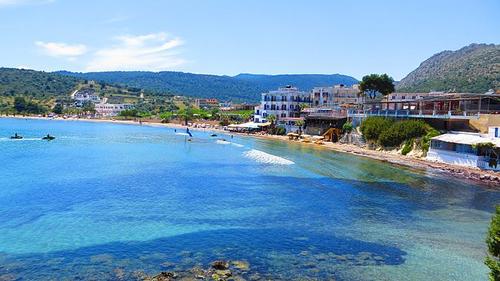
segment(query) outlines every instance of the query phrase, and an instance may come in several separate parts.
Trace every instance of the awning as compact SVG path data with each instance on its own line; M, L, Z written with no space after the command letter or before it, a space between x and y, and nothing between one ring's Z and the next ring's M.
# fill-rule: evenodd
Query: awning
M476 133L465 133L467 132L460 133L448 133L437 136L432 138L432 140L436 140L451 143L461 144L472 145L480 143L485 143L492 142L496 147L500 147L500 139L487 137L481 135Z
M238 124L232 124L228 125L228 127L232 128L236 128L253 129L258 129L260 124L252 122L246 122L248 123Z

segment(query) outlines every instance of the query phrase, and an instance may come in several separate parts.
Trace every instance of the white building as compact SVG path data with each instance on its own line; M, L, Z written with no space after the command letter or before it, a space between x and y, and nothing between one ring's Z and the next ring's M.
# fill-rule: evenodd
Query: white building
M363 99L361 95L359 95L359 85L354 85L350 87L347 87L343 85L336 85L332 87L314 87L311 93L312 103L312 107L341 107L345 108L354 106L358 104L362 103Z
M100 97L97 95L93 89L80 89L82 90L77 90L73 92L72 97L74 101L75 106L79 107L83 106L83 104L87 102L91 102L95 104L100 103L101 101Z
M95 108L97 115L108 117L112 116L116 116L120 114L120 112L121 112L125 110L130 110L134 108L135 107L131 104L117 104L97 103L99 104L95 104Z
M490 127L489 134L487 135L475 133L459 132L453 132L437 136L431 139L431 146L427 154L427 160L435 161L445 163L471 167L477 167L483 169L500 170L500 127ZM482 143L490 143L494 145L494 148L483 151L476 146ZM496 165L491 165L493 163Z
M299 129L295 126L295 122L304 119L300 117L301 108L301 104L310 105L311 102L310 93L299 91L298 87L286 86L274 91L270 91L266 93L262 93L260 105L255 107L254 118L254 122L259 123L264 123L268 121L268 117L271 115L275 116L278 124L284 126L289 131L295 129Z

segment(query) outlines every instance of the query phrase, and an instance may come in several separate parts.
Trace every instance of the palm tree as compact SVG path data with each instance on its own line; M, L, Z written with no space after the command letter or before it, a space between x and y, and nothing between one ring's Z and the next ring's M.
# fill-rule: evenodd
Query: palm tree
M305 124L304 120L297 120L296 122L295 120L295 125L299 127L299 134L303 133L302 132L302 128L303 128Z
M275 125L276 117L276 116L272 114L268 116L267 119L270 123L271 121L271 125Z

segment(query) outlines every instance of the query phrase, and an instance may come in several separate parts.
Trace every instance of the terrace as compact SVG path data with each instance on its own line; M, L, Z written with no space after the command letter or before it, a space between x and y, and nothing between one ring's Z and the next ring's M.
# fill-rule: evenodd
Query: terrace
M413 100L389 100L386 98L376 101L368 101L363 104L363 109L351 109L347 112L349 117L357 117L380 116L396 118L420 118L451 119L460 120L477 119L482 114L500 114L500 95L490 94L480 94L459 93L455 94L442 94L434 96L428 96Z

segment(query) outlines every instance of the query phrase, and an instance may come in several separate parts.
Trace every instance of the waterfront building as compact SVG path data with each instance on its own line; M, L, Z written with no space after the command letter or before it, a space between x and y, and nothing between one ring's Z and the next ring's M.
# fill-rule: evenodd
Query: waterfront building
M101 101L100 97L96 94L94 89L86 88L87 89L82 89L74 91L71 95L74 101L74 105L77 107L81 107L87 102L91 102L95 104L101 102Z
M360 94L359 85L354 85L350 87L349 87L342 84L331 87L314 87L311 93L312 103L312 107L340 107L347 108L358 105L363 102L363 98Z
M359 85L354 85L350 87L347 87L343 85L336 85L332 87L316 87L311 91L312 107L306 108L302 111L305 122L305 131L307 134L320 135L332 128L341 128L347 119L347 109L350 108L356 107L363 102L364 98L360 94Z
M95 104L95 108L97 116L110 117L119 115L122 111L126 110L130 110L134 108L135 107L131 104L115 104L101 103L97 103L99 104Z
M304 120L301 116L301 109L303 106L308 107L311 105L311 96L309 92L304 92L295 87L287 86L261 94L261 101L260 105L255 107L254 116L254 122L259 123L266 123L270 115L275 116L277 124L286 128L287 132L297 130L299 129L297 125L298 121L302 121Z
M361 119L371 116L380 116L394 118L416 118L423 119L438 129L449 130L463 130L478 131L486 134L488 127L500 123L500 95L491 93L482 94L468 93L452 93L432 92L430 93L394 93L386 96L381 99L367 100L362 104L361 108L353 108L348 110L348 117L354 120L356 123L360 123Z
M500 170L500 142L499 127L491 127L490 134L486 134L463 132L452 132L437 136L431 139L431 145L426 157L427 160L450 164L472 167L491 170ZM480 144L486 143L494 146L487 149L480 148Z

